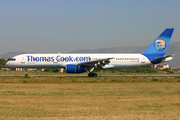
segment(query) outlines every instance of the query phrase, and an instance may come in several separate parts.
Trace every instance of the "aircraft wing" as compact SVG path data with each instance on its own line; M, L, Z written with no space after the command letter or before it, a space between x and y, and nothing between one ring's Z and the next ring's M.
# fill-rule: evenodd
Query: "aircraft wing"
M154 62L162 60L169 57L173 57L175 55L169 55L162 57L152 60L150 60Z
M107 64L110 63L110 60L115 58L106 58L104 59L100 59L86 62L79 63L79 65L82 65L86 67L100 67L103 68L101 67Z

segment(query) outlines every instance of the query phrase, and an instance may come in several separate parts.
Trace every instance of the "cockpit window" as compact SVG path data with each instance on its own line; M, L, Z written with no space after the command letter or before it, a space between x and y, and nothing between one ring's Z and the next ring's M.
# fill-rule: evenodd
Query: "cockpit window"
M16 59L15 58L12 58L8 61L15 61Z

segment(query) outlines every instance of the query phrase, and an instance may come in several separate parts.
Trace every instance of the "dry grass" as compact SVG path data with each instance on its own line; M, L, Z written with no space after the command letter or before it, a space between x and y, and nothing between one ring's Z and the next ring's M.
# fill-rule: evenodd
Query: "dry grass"
M50 119L54 120L59 119L75 120L79 119L86 120L93 119L97 120L102 119L154 119L160 120L169 119L177 120L175 119L180 119L180 85L179 78L157 78L159 79L151 78L84 78L68 78L58 77L35 78L9 77L11 78L6 77L4 78L0 78L0 119L13 120L21 119L32 120L41 119L46 120Z
M97 76L110 76L108 75L113 76L126 76L133 75L131 76L143 75L147 75L158 76L156 75L160 76L158 75L164 76L169 75L180 76L180 73L178 72L174 72L174 74L167 74L167 72L163 71L159 71L159 73L127 73L119 72L117 71L113 72L109 70L110 71L105 71L101 70L103 71L99 71L95 72L99 75ZM77 74L60 73L58 72L50 72L34 71L28 71L28 74L31 76L44 76L42 77L49 76L88 76L88 72ZM24 71L16 71L12 70L8 71L4 71L0 70L0 76L24 76Z

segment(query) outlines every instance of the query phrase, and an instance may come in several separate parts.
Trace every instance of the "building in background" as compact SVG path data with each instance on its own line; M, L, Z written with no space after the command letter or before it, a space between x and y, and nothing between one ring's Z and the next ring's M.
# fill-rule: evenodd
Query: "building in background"
M156 69L160 69L161 70L166 69L170 69L170 68L169 64L157 64L153 65L153 68Z

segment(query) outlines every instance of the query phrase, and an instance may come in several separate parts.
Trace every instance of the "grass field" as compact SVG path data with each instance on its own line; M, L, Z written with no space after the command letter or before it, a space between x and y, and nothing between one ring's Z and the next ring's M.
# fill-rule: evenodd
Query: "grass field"
M77 78L51 77L28 78L18 77L0 77L0 119L9 120L15 120L19 119L34 120L39 119L48 120L50 119L54 120L61 119L66 120L93 119L97 120L102 119L125 119L142 120L147 119L152 120L156 119L158 120L171 119L176 120L180 119L180 77L170 78L138 78L134 77L130 78L117 78L119 77L110 78L106 77L102 78L91 78L85 77L81 78Z
M120 72L117 70L97 70L99 71L95 71L98 75L99 76L126 76L130 75L134 76L139 75L150 75L154 76L159 75L157 76L162 75L160 76L165 75L163 76L169 75L180 76L180 72L174 71L173 70L173 74L168 73L168 75L166 71L160 71L159 69L158 73L134 73ZM88 72L77 74L60 73L58 72L50 72L34 71L28 71L28 75L31 76L88 76ZM24 71L16 71L12 70L8 71L4 71L0 70L0 76L24 76Z

